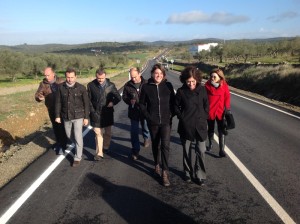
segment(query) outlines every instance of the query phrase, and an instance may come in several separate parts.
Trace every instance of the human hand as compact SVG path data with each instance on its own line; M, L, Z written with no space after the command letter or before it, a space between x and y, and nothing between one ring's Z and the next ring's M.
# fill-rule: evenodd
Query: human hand
M113 105L113 102L108 102L110 103L106 106L109 107L113 107L114 103Z
M137 102L136 101L135 99L131 99L131 101L130 101L133 108L135 106L133 105Z
M61 118L57 118L56 117L55 122L60 123L61 123Z
M226 115L232 114L231 113L231 112L228 108L226 111Z
M43 94L41 93L38 94L38 99L41 101L43 101L45 98Z
M86 126L87 126L89 122L88 119L83 119L83 125Z

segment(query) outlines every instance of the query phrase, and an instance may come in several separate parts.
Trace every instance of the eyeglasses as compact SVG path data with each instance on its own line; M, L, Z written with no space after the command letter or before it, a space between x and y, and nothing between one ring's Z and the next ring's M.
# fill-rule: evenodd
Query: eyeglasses
M215 73L213 73L213 75L212 73L210 77L214 79L218 78L219 76Z

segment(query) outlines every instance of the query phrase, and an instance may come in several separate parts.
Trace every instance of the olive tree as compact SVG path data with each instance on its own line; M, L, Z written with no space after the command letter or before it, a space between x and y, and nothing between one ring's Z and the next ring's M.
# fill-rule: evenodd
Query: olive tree
M0 66L2 71L0 72L4 75L8 75L11 79L11 81L16 81L17 75L18 73L22 73L23 66L23 62L25 58L25 56L23 53L10 51L9 50L5 50L0 52Z
M23 69L23 73L27 75L34 75L34 78L37 79L38 79L38 75L42 73L44 69L47 65L47 62L40 57L36 56L34 57L30 57L26 59L25 58Z

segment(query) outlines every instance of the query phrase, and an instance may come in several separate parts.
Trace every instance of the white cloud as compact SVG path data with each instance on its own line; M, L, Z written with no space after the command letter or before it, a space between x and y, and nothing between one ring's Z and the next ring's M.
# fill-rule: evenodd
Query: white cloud
M187 12L170 15L166 22L166 23L173 24L184 24L203 23L220 24L225 25L229 25L237 23L241 23L246 22L250 20L247 16L239 15L234 15L230 13L221 12L217 12L210 15L204 13L200 11L189 11L191 12Z
M149 19L141 18L136 18L134 22L138 24L139 25L146 25L151 24L151 21Z
M299 17L299 13L292 11L286 11L288 12L284 12L278 15L271 16L266 19L270 20L272 20L270 21L277 23L275 22L280 22L286 20L293 19L297 17Z

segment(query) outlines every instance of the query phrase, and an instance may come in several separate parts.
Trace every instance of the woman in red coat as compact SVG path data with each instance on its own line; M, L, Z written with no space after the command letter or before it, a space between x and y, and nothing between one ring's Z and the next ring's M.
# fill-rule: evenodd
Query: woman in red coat
M210 151L212 147L212 141L214 133L215 120L217 123L218 128L219 146L219 150L220 148L219 155L221 158L226 156L224 149L225 145L225 135L222 122L224 111L226 111L226 113L230 113L230 94L227 82L226 82L224 74L222 70L218 68L211 71L209 80L206 82L205 86L207 91L208 99L210 107L209 106L208 127L208 134L209 144L206 151Z

